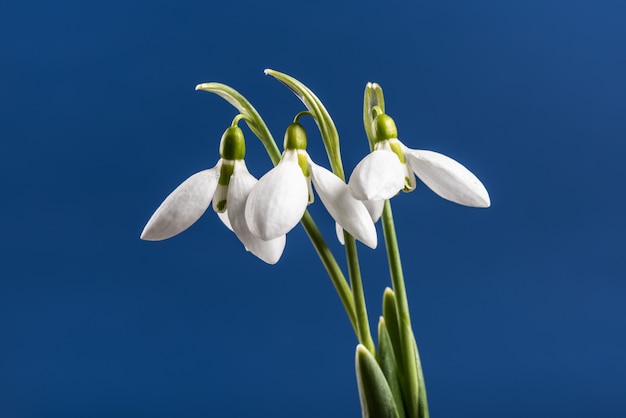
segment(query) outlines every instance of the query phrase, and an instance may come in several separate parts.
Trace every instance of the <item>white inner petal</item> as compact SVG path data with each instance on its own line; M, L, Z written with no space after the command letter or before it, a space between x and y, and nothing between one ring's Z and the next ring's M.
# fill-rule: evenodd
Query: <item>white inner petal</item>
M236 163L235 169L230 181L228 192L228 215L234 232L247 249L262 260L270 264L275 264L280 258L283 252L286 241L285 234L274 239L266 241L259 238L253 235L248 226L245 219L245 209L247 200L250 192L257 183L257 180L250 174L242 161Z

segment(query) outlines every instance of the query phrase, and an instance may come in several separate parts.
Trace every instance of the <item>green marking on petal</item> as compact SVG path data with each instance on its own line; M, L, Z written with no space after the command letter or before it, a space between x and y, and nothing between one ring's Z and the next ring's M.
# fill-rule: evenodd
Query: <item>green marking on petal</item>
M220 170L220 174L218 182L218 184L224 186L228 186L230 179L230 178L234 171L234 161L232 161L224 160Z
M310 169L308 161L308 156L306 152L299 152L297 153L298 159L298 164L300 167L302 171L304 176L308 179L310 178Z
M404 192L408 192L413 190L415 188L413 187L412 187L410 178L408 176L406 177L405 178L405 185L403 189Z
M406 159L403 150L402 150L400 142L396 140L393 140L396 138L391 138L388 142L390 148L392 152L393 152L397 155L400 160L402 164L406 165Z
M218 184L212 199L213 203L213 208L215 212L220 213L224 213L227 208L227 202L228 186L224 185Z

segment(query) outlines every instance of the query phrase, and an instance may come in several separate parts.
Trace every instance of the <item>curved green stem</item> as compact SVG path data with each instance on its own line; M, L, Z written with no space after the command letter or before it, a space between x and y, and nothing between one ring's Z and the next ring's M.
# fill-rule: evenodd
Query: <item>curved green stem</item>
M357 250L355 238L344 230L344 239L347 263L348 263L348 270L355 308L357 331L357 335L359 342L365 346L374 357L376 353L375 345L371 335L369 324L366 304L363 290Z
M281 157L281 153L267 126L260 115L247 99L232 87L219 83L201 83L196 86L196 90L202 90L216 94L235 107L244 116L240 117L245 120L252 132L257 136L264 146L274 165L279 164ZM358 337L353 298L350 288L342 271L316 225L307 210L301 221L319 257L335 287L353 328Z
M302 111L297 114L296 115L293 120L294 123L298 123L300 118L304 116L309 116L313 118L315 121L315 117L311 112L307 111Z
M249 117L241 113L239 113L234 117L232 122L231 123L231 127L233 127L237 126L240 120L245 120L249 126L255 122Z
M341 161L338 132L330 115L317 96L307 87L299 81L289 75L270 69L266 69L264 73L275 78L286 86L296 94L314 117L320 131L333 173L341 179L345 181L345 176Z
M324 239L321 233L314 222L309 212L306 211L301 221L316 251L337 291L339 297L343 304L349 319L354 329L356 335L359 336L358 326L356 320L354 303L351 290L347 283L346 279Z
M317 96L306 86L294 78L283 73L268 69L264 72L274 77L290 89L302 100L308 111L300 112L296 117L307 114L313 117L319 128L333 173L345 182L345 176L341 159L338 133L335 125L330 115ZM376 354L375 347L370 331L366 306L362 284L358 256L355 239L349 234L345 233L344 238L347 262L356 319L356 331L358 340L374 355ZM379 101L375 100L375 104L379 104Z

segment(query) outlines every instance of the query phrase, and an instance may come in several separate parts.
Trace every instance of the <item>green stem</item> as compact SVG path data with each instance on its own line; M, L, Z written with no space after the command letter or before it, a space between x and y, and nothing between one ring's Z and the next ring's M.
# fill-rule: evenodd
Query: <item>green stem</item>
M351 290L341 270L327 244L308 211L306 211L301 221L310 239L332 282L345 309L352 326L358 339L359 334L358 327L355 315L355 308Z
M364 345L370 352L374 356L376 356L375 344L371 336L365 299L363 290L357 250L355 238L344 230L344 237L346 256L350 281L355 308L357 329L357 337L360 343Z
M418 383L419 379L418 374L418 369L415 355L414 340L412 332L409 309L396 234L390 202L390 200L385 201L382 217L383 230L389 264L390 272L394 293L396 297L399 329L404 377L403 381L406 385L407 403L407 408L409 412L409 416L418 417L419 389Z
M263 144L274 165L279 164L281 157L281 153L267 126L260 115L247 99L232 87L219 83L203 83L196 86L196 90L202 90L216 94L232 105L241 113L242 117L236 116L233 123L237 123L240 119L244 119L250 128ZM347 313L349 319L358 337L358 329L356 324L354 303L351 291L346 279L311 216L307 210L301 221L316 251L328 273L330 278L334 285ZM307 100L314 101L316 105L315 109L320 114L327 117L320 120L316 120L328 135L329 131L333 138L337 137L336 130L329 116L317 98L312 93L307 96ZM278 76L282 74L269 71L271 75ZM339 155L337 150L334 154Z

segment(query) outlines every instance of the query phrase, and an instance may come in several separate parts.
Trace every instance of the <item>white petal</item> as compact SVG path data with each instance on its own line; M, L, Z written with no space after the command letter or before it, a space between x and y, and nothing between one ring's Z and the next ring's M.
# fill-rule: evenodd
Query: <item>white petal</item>
M363 203L352 196L347 185L338 177L328 170L315 164L309 158L309 164L313 184L322 202L330 214L341 226L344 229L358 240L371 248L376 248L377 244L377 238L376 229L367 209Z
M220 162L214 168L202 171L191 176L182 183L169 195L154 213L146 225L141 235L141 239L155 241L167 239L185 230L199 219L209 206L217 185L220 167Z
M245 219L245 212L246 202L250 192L257 182L256 178L249 173L243 162L237 162L235 168L234 172L230 179L227 198L228 202L228 216L234 232L247 249L259 258L269 264L275 264L280 258L284 249L286 241L285 234L274 239L266 241L260 239L253 235L248 226Z
M223 211L225 212L216 212L219 218L226 227L230 230L234 232L232 226L228 217L228 210Z
M306 209L308 200L308 188L306 179L297 161L297 156L295 152L286 151L283 158L279 164L263 176L249 194L245 210L245 218L248 226L254 235L264 240L270 240L284 235L294 227L301 219Z
M393 152L384 150L375 150L360 161L355 168L349 180L349 187L353 196L360 200L385 200L394 196L404 187L405 181L405 169L399 159Z
M338 224L340 223L335 222L335 230L337 238L341 245L345 245L344 232L343 228Z
M408 162L415 173L427 186L441 197L459 204L475 207L490 207L490 202L489 194L479 179L460 163L442 154L431 151L409 149L403 146L404 151Z
M367 209L374 223L376 223L380 218L382 214L384 207L384 200L364 200L363 203Z

